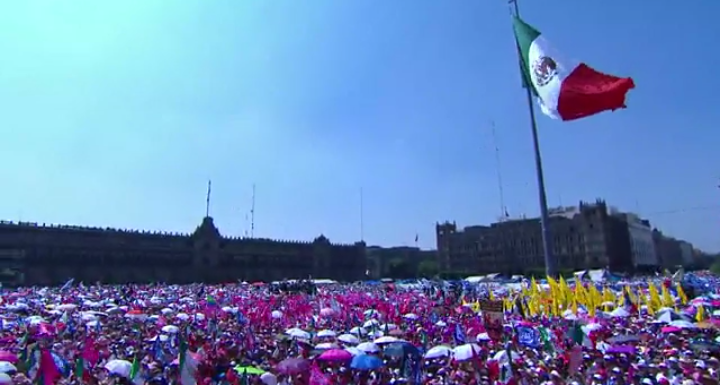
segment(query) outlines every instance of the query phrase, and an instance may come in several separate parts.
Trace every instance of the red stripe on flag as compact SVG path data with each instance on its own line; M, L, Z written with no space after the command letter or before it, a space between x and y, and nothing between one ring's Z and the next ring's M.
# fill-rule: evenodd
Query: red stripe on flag
M622 78L599 72L584 64L580 64L563 81L558 102L558 113L563 121L578 119L596 114L605 111L625 108L625 100L627 92L636 86L631 78Z

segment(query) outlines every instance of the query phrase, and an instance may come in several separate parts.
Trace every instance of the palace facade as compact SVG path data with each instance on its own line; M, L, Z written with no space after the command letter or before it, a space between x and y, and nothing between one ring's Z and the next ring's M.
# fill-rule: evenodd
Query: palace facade
M14 285L60 285L72 277L77 282L110 284L163 282L168 283L184 283L199 282L216 283L244 281L269 281L298 278L324 278L342 281L363 280L366 271L365 246L363 242L352 244L332 244L323 234L311 242L282 241L257 238L235 238L222 236L210 216L205 218L192 234L181 234L60 225L40 225L36 223L0 221L0 278L4 283Z

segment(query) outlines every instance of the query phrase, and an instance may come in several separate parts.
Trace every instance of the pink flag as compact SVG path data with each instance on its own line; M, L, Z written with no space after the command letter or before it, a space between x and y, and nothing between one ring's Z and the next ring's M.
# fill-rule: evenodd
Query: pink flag
M99 360L99 353L95 345L95 341L93 337L88 337L85 341L83 350L82 355L83 360L87 363L92 367L96 365Z
M52 385L56 384L58 379L62 377L62 375L55 362L55 360L51 353L48 349L43 349L40 354L40 359L38 371L38 375L42 376L43 381L43 385Z

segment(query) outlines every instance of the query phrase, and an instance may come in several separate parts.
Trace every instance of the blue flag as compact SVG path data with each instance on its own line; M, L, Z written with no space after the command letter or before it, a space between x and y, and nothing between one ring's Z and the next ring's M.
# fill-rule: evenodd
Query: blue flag
M530 327L518 326L516 329L519 344L534 348L541 346L541 337L539 331Z

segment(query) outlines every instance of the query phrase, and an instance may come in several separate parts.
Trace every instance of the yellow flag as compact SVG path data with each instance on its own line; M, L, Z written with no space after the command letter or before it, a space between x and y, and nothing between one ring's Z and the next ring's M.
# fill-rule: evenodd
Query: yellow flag
M662 285L662 290L661 288L662 294L662 298L663 306L668 307L674 307L674 301L669 291L665 286L666 285Z
M495 298L494 294L492 290L489 290L489 300L494 301L495 299Z
M681 284L678 283L676 287L678 296L682 305L686 305L688 301L687 295L685 293L683 289Z
M703 322L705 319L705 310L703 306L702 305L697 308L696 318L695 316L695 318L697 323Z

